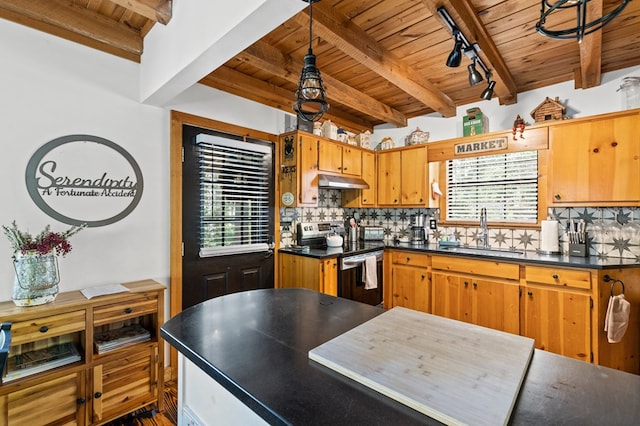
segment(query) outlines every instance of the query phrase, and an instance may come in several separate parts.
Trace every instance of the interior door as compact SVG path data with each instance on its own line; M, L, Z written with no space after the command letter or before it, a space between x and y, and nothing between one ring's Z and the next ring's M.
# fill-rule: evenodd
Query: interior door
M248 290L274 287L274 261L272 251L208 257L200 257L200 228L201 224L200 191L200 173L198 152L194 141L197 134L207 134L243 140L241 137L192 126L183 125L183 148L184 152L182 180L183 184L182 213L183 246L182 269L182 310L211 298L231 293ZM274 182L273 161L270 162L271 175L269 181L270 230L269 235L274 236ZM260 144L270 144L272 153L272 161L274 148L270 142L250 141Z

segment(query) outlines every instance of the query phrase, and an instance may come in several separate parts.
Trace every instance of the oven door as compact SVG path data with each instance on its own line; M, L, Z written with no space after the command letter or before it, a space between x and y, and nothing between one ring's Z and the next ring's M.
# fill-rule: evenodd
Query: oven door
M383 251L379 251L345 256L340 259L340 271L338 283L338 296L352 300L372 305L381 305L383 300ZM377 286L376 288L365 290L363 275L363 271L365 259L370 256L376 256L376 264Z

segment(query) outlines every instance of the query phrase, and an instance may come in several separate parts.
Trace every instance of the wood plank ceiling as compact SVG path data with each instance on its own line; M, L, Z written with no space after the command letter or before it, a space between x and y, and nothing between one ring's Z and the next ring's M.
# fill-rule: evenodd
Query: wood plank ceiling
M478 44L481 58L491 71L491 78L497 82L494 94L502 105L516 103L518 93L572 80L576 89L599 86L602 73L640 65L640 1L631 1L621 15L603 29L587 36L580 45L576 40L556 40L538 34L535 29L541 6L540 0L323 0L313 5L313 49L324 80L331 108L325 116L350 130L361 131L383 123L405 127L408 118L434 113L447 117L456 115L456 105L481 104L480 95L487 81L470 88L468 81L468 58L463 58L461 67L449 68L444 65L454 43L451 33L435 12L438 6L445 6L466 38ZM171 20L172 2L165 0L0 0L0 17L116 55L139 62L145 36L156 23L167 24ZM299 75L309 43L309 16L307 8L203 78L200 83L290 112ZM615 8L621 0L590 0L589 9L593 16L600 16ZM565 27L574 24L573 12L556 20Z

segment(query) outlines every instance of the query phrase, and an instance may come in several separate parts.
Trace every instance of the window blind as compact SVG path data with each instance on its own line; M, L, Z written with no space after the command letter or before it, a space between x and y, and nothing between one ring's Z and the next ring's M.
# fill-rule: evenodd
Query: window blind
M201 133L196 138L199 162L200 188L200 256L202 257L268 250L270 213L269 196L272 160L272 150L270 146L236 140Z
M450 160L447 163L447 220L478 220L481 207L486 207L489 222L536 223L538 207L538 158L537 151L520 152Z

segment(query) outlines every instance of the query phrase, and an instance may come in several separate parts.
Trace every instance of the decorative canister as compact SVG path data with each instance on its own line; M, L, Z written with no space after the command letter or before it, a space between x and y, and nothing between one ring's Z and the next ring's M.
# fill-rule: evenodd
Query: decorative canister
M322 128L322 136L333 140L337 140L338 138L337 126L330 121L331 120L327 120L323 123Z
M361 133L356 136L356 140L359 147L364 148L370 149L371 147L371 132L368 130L364 131L366 132Z
M627 109L640 108L640 77L623 77L623 82L618 90L622 93L622 108Z
M44 304L54 301L58 293L59 275L59 270L57 260L57 256L51 253L42 255L38 254L20 254L16 255L14 262L15 274L12 299L15 305L20 306L32 306Z
M321 123L317 121L313 123L313 134L318 136L322 136L322 123Z
M429 132L422 131L417 126L415 130L405 137L405 145L408 146L418 144L427 143L429 136Z

